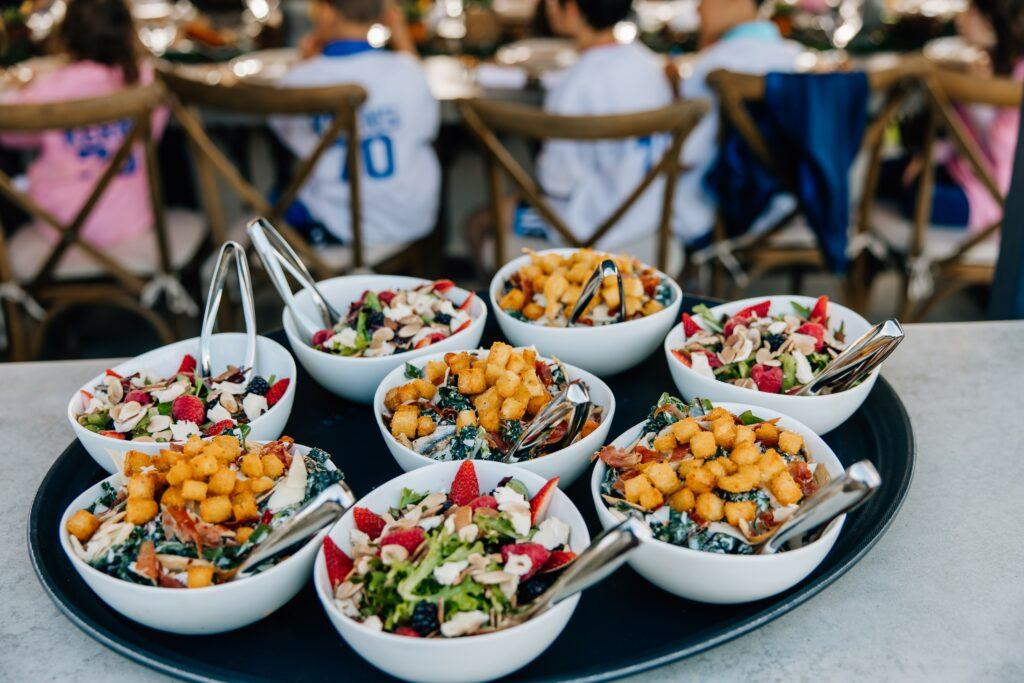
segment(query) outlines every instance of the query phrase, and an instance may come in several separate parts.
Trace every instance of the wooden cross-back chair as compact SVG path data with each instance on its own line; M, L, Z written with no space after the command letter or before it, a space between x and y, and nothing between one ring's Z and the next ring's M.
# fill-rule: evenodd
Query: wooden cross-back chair
M37 356L50 323L68 309L83 305L109 305L127 309L145 319L166 343L174 337L165 319L149 308L163 290L169 295L186 295L176 277L176 263L172 260L168 230L151 127L153 111L164 103L166 93L159 84L129 88L103 97L51 103L0 105L0 129L7 133L34 134L52 130L70 130L130 122L122 141L109 160L83 205L69 222L64 223L16 186L11 177L0 171L0 192L34 219L54 229L59 239L51 245L33 228L25 226L6 242L0 229L0 294L7 323L11 359L21 359ZM137 145L142 145L144 167L148 175L149 194L154 220L154 231L125 243L102 249L81 236L82 229L118 174L131 161ZM39 321L30 341L25 312ZM183 240L193 247L198 240L191 233Z
M867 247L873 238L871 216L879 183L885 130L904 104L917 75L926 67L922 60L910 58L891 68L867 72L871 95L881 95L883 102L869 117L861 145L861 153L866 154L867 162L862 193L851 231L851 243L857 246L843 285L846 301L851 307L862 310L866 306L870 288L867 269ZM746 271L748 281L773 270L790 269L794 274L794 287L799 290L799 276L804 269L824 269L824 260L816 244L806 234L795 240L777 239L801 214L800 205L762 232L729 240L722 218L717 219L713 232L714 249L726 245L731 258ZM708 75L707 82L716 91L720 104L720 133L723 139L733 129L740 135L760 163L775 176L785 190L793 194L794 180L780 171L767 141L762 135L748 107L752 103L763 101L765 96L765 76L744 74L719 70ZM725 296L725 272L720 255L712 263L712 292L718 296Z
M359 85L348 84L308 88L284 88L240 82L228 85L206 83L177 73L172 69L162 69L159 75L170 91L172 112L186 133L192 150L202 198L214 236L219 241L230 238L248 239L243 234L229 235L217 184L218 174L252 211L264 216L277 227L314 273L323 277L366 265L362 233L359 162L358 111L367 98L367 92ZM288 184L273 203L245 177L206 132L200 114L201 108L263 118L278 115L312 116L327 113L333 118L310 155L300 160ZM345 163L350 190L349 213L352 229L352 243L338 259L329 258L326 250L318 250L284 220L284 215L323 155L341 136L347 140Z
M708 110L708 104L702 101L677 102L664 108L627 114L592 116L567 116L551 114L533 107L480 99L467 99L458 102L466 124L481 144L486 155L491 206L495 228L495 266L500 267L505 261L505 242L508 232L507 217L501 209L503 190L502 173L507 174L526 200L570 247L590 247L607 234L661 175L666 179L658 227L657 266L664 271L668 254L674 193L680 166L679 161L680 151L686 138ZM585 239L579 238L551 207L539 185L515 159L499 138L500 133L535 140L557 139L593 141L638 138L661 134L669 135L670 144L659 160L653 164L639 184L614 211Z
M931 213L936 177L935 143L940 131L944 129L955 148L1000 207L1005 207L1005 192L999 185L984 154L959 113L956 107L976 105L1020 110L1024 93L1024 84L1009 78L984 78L936 66L921 77L930 106L912 232L906 250L906 282L901 314L907 321L921 320L941 301L958 290L973 285L990 285L995 275L1001 220L974 233L963 233L951 230L931 231Z

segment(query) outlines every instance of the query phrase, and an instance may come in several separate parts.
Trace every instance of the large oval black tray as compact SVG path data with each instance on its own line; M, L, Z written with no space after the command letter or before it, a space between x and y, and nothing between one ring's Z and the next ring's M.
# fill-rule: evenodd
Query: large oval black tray
M797 587L767 600L735 606L706 605L677 598L654 587L628 568L585 593L567 629L541 657L514 675L519 680L601 680L631 674L701 652L764 625L823 590L856 563L882 536L904 500L912 477L915 449L910 422L898 397L888 383L880 379L860 410L849 421L824 437L845 465L866 457L873 459L885 485L864 507L850 515L835 546L822 564ZM168 674L196 680L378 680L383 676L343 643L327 619L309 585L276 613L244 629L209 637L178 636L149 629L123 618L98 599L78 576L61 549L56 530L64 509L80 492L102 478L103 473L76 441L61 454L38 489L31 512L28 539L33 565L46 591L72 622L103 645L131 659ZM302 443L320 446L331 452L357 496L401 473L382 441L369 408L339 399L321 388L300 367L295 404L286 432ZM661 349L644 363L607 381L618 399L611 433L613 437L641 420L662 391L675 391ZM568 491L595 533L599 528L589 491L589 475L584 475ZM643 636L623 644L621 631L614 624L641 623ZM492 318L484 341L500 337ZM281 332L271 335L285 343Z

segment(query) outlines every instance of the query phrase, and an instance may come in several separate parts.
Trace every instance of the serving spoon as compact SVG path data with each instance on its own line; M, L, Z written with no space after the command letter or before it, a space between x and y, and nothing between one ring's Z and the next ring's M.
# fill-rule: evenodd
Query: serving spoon
M234 258L246 332L246 349L242 373L247 379L254 369L256 358L256 325L253 288L245 250L240 244L234 241L227 241L221 247L214 268L208 293L201 327L199 359L199 375L205 377L213 377L210 348L224 289L226 285L230 258Z
M569 418L569 424L566 432L556 445L560 448L572 443L590 415L592 404L587 385L578 379L572 382L541 409L530 424L510 446L502 461L506 463L519 462L518 453L534 446L563 420Z
M605 277L612 276L616 277L619 297L618 318L619 323L625 321L625 302L622 278L617 266L612 259L605 259L595 270L583 288L568 320L568 327L574 326L588 306L598 290Z
M826 391L835 393L848 389L865 377L888 358L905 337L904 330L897 319L889 319L872 327L849 345L832 360L817 377L793 394L800 396L817 396Z

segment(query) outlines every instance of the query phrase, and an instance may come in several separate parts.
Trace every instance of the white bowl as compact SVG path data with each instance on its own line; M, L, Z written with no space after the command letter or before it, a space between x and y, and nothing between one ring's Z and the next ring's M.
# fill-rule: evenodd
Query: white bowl
M646 537L628 560L633 569L662 589L681 597L701 602L721 604L742 603L766 598L788 589L807 577L822 561L835 543L846 517L842 515L831 522L817 539L802 547L770 555L727 555L689 549ZM748 410L765 419L780 418L779 426L801 434L812 460L821 463L833 478L842 473L844 468L830 447L806 426L798 421L766 408L744 404L714 402L736 415ZM592 494L598 517L604 529L614 526L620 522L609 510L601 496L600 487L606 472L605 462L598 461L591 478ZM625 448L639 436L643 426L640 422L612 442L616 447Z
M319 320L317 309L309 292L304 289L295 294L295 302L306 321L297 320L290 308L286 307L282 314L282 323L292 349L302 365L319 384L336 395L361 403L369 404L380 381L393 369L418 358L440 351L451 351L477 348L482 336L487 315L487 306L476 296L468 309L473 321L466 329L443 340L422 348L384 357L344 357L315 349L309 344L313 333L308 331L313 322ZM413 277L369 274L337 277L319 282L318 287L326 299L344 315L352 302L359 300L364 292L413 288L431 281ZM457 286L448 290L453 301L461 303L472 293Z
M266 337L257 336L257 347L255 373L266 378L272 375L278 379L287 378L291 380L282 398L266 412L250 423L251 429L248 438L257 441L272 441L281 436L290 415L296 391L297 369L293 357L282 345ZM103 380L105 373L95 377L76 391L69 401L67 413L72 429L84 447L101 467L111 473L117 472L125 453L131 449L153 455L166 447L167 443L128 441L100 435L85 428L75 418L84 408L84 398L80 390L90 391ZM123 377L148 368L161 377L171 376L178 368L185 353L199 359L199 338L195 337L158 348L110 368ZM219 333L213 335L211 341L211 365L213 372L218 373L229 365L243 362L246 336L242 333Z
M572 615L580 597L576 595L522 624L494 633L454 638L414 638L372 630L342 614L335 605L322 551L317 556L313 571L315 590L332 623L346 642L370 663L389 674L406 680L449 683L490 680L510 673L525 666L543 652L559 635ZM446 462L408 472L380 486L358 502L358 506L380 511L396 504L404 487L419 491L447 491L461 462ZM546 481L538 475L520 468L495 462L474 461L481 491L491 490L503 477L512 476L523 482L533 496ZM548 514L557 517L570 526L569 546L578 554L590 544L590 537L582 515L560 488L552 499ZM350 532L354 525L351 509L330 531L330 536L345 553L351 553Z
M705 398L714 402L730 401L766 407L794 417L819 434L824 434L846 421L864 402L877 380L879 369L875 370L857 386L839 393L815 396L796 396L768 393L741 387L702 376L672 355L672 350L682 348L686 342L681 322L671 330L664 341L664 350L674 382L685 399ZM817 300L813 297L780 295L745 299L720 305L710 309L718 318L723 314L732 314L744 308L768 300L772 302L771 312L792 311L791 301L811 308ZM869 330L872 325L855 311L829 301L830 328L845 322L846 339L851 342Z
M592 433L563 449L537 458L516 463L518 467L534 472L546 480L556 476L560 478L560 486L564 488L572 484L586 469L593 454L606 442L615 410L615 398L609 387L599 377L563 362L569 380L582 379L588 386L592 402L604 408L601 423ZM418 453L400 443L391 433L383 418L385 397L388 391L409 381L405 376L404 366L395 369L385 377L378 387L373 400L374 415L379 429L388 447L399 466L406 472L438 463L438 461ZM443 359L444 353L419 358L413 365L422 369L429 361ZM551 360L538 356L539 360Z
M62 547L78 574L107 605L124 616L151 628L186 635L208 635L240 628L266 617L290 600L305 585L318 548L329 530L323 529L293 554L273 567L244 579L199 589L173 589L136 584L113 577L94 568L76 555L70 544L66 523L70 515L91 504L100 494L103 481L119 488L122 480L120 474L114 474L86 490L69 505L61 519L58 531ZM310 448L295 444L295 453L307 454ZM328 460L327 466L335 470L333 463Z
M677 318L682 299L682 291L674 281L663 273L657 272L669 285L673 294L672 302L664 309L652 315L633 320L594 327L580 326L569 328L543 326L517 320L501 309L498 303L502 295L504 284L513 274L530 261L530 255L524 255L504 265L492 279L489 290L490 301L500 328L514 346L535 346L544 354L575 365L603 377L623 371L641 362L653 352ZM562 248L538 252L539 254L556 253L567 255L578 250Z

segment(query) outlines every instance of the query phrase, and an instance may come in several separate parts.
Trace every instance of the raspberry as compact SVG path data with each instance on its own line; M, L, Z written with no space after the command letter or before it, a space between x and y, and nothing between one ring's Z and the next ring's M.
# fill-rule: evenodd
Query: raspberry
M824 347L825 343L824 342L825 328L820 324L811 322L812 323L806 323L796 330L797 333L814 337L816 340L815 351L821 351Z
M782 387L783 375L781 368L773 366L768 366L761 364L757 364L752 367L750 375L760 391L768 393L780 393Z
M273 386L270 387L265 396L269 407L273 407L277 403L278 403L285 393L290 383L290 379L285 378L275 382Z
M407 626L401 626L396 628L394 632L397 635L405 636L410 637L421 637L417 631L411 627Z
M197 366L197 360L192 356L187 354L183 357L176 374L193 374Z
M421 601L416 604L410 621L411 627L420 635L425 637L436 631L440 628L437 605L426 601Z
M323 329L318 331L313 335L312 344L315 347L321 346L325 341L332 337L334 333L333 330Z
M381 533L386 524L385 520L368 509L356 506L353 510L353 517L356 528L366 534L372 539L376 539Z
M550 557L550 552L539 543L527 542L510 544L501 547L501 554L503 562L507 563L511 555L527 556L531 563L531 568L520 577L523 582L528 579L538 572L547 562Z
M147 405L152 401L151 396L146 392L138 390L132 390L124 398L125 403L135 401L136 402L142 405Z
M266 379L260 376L254 376L247 386L245 390L248 393L253 393L264 396L268 393L270 386Z
M486 508L497 509L498 505L496 500L493 496L487 495L483 495L472 500L467 504L471 509L475 510L479 508Z
M786 337L781 334L768 334L764 339L764 341L768 342L770 350L774 352L778 350L786 341Z
M328 575L332 588L344 581L353 568L354 562L345 552L340 549L330 537L324 537L323 547Z
M690 314L684 312L681 317L683 326L684 334L686 338L698 333L702 329Z
M382 547L386 545L398 545L406 549L411 557L425 538L425 531L418 526L407 529L396 530L380 538L379 545Z
M480 494L479 485L474 465L471 460L464 460L461 464L452 482L449 493L450 500L456 505L465 505L477 498Z
M196 396L189 394L176 397L172 404L172 416L175 421L183 421L192 422L198 425L205 422L205 408L203 402Z
M226 419L216 423L207 429L203 434L206 437L220 435L225 429L233 428L235 425L234 421L230 419Z

